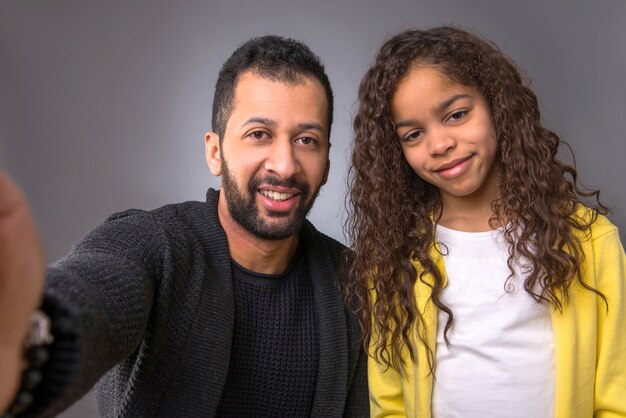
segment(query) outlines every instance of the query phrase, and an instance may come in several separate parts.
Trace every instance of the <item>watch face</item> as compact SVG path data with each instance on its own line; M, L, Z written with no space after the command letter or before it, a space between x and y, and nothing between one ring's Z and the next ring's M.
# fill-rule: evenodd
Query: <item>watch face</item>
M51 321L48 315L38 308L31 316L31 329L24 342L26 348L31 348L29 347L51 344L54 340L51 331Z

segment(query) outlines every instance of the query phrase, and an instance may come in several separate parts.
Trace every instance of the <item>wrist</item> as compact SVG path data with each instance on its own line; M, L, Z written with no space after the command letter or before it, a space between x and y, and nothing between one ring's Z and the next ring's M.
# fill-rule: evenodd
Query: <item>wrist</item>
M0 403L2 409L7 411L3 417L10 417L27 409L33 403L33 396L32 392L42 380L42 368L49 358L48 346L53 342L50 319L42 310L36 310L31 317L31 327L19 349L13 351L14 347L7 347L6 359L11 361L6 378L8 383L7 392L13 394L13 401L7 408L4 401Z

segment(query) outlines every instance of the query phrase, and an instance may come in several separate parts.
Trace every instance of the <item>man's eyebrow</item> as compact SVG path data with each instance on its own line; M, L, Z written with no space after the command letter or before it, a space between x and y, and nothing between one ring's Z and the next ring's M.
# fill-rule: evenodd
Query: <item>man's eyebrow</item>
M445 109L456 101L465 98L471 98L470 94L456 94L447 99L443 101L438 105L434 107L433 112L435 113L439 113L445 110ZM408 126L412 126L417 122L413 119L407 119L409 120L404 120L394 123L394 126L396 129Z
M268 118L260 117L251 117L243 123L242 122L241 127L244 127L251 124L261 124L269 126L275 126L277 122L273 120Z
M318 131L322 133L324 132L324 130L320 124L316 122L310 122L306 123L302 123L298 124L298 128L302 130L314 130Z
M260 117L251 117L241 124L241 128L251 124L261 124L266 126L273 127L277 125L276 121L268 118ZM315 130L323 133L324 131L323 127L319 123L315 122L305 122L297 125L300 130Z

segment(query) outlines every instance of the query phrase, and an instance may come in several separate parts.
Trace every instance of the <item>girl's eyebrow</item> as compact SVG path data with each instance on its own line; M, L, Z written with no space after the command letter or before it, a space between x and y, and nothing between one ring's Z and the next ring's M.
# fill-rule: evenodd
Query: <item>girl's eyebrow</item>
M449 98L444 100L438 105L433 108L433 113L439 113L445 110L445 109L456 101L465 98L471 98L470 94L461 93L463 94L458 94L454 95ZM396 129L408 126L411 126L415 124L414 118L409 120L404 120L393 123Z
M468 94L456 94L447 99L442 102L437 106L434 108L435 112L440 112L444 110L456 101L463 98L470 98L472 97Z

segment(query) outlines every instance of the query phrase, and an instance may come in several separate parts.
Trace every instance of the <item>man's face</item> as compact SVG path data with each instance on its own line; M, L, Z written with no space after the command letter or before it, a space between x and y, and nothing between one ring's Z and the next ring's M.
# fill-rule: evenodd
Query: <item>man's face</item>
M328 132L327 102L324 90L320 82L313 77L305 77L299 84L287 84L266 79L251 72L241 74L236 87L232 113L228 120L219 152L220 159L218 172L212 168L214 174L222 174L222 188L230 217L245 230L262 239L277 240L288 238L298 232L320 189L327 179L329 144Z

